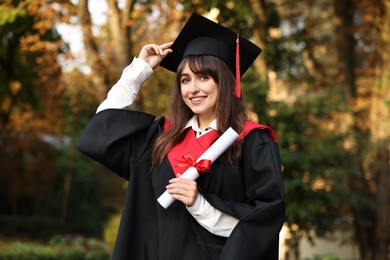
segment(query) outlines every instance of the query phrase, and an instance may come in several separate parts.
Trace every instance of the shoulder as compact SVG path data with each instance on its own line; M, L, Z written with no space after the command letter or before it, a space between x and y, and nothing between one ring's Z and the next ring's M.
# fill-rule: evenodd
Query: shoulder
M240 134L239 139L247 139L256 135L257 136L261 137L265 141L267 140L277 142L276 136L272 128L266 125L260 124L250 120L247 120L245 123L244 128Z
M242 157L246 163L270 162L276 162L275 166L280 165L280 157L279 150L275 135L270 127L262 125L259 127L252 127L242 139Z

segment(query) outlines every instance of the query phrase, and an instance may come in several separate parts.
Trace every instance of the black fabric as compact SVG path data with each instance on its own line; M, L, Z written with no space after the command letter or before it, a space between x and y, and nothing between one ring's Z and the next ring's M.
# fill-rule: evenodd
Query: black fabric
M237 33L234 32L194 12L190 17L173 43L171 47L173 51L166 56L159 65L171 71L176 72L177 68L183 59L184 58L189 55L212 55L218 57L226 63L234 75L236 75L236 62L235 58L236 52L236 47ZM260 48L241 35L239 36L240 54L240 75L242 76L261 52L261 48Z
M235 50L233 50L226 44L222 41L216 38L210 37L199 37L190 41L187 45L184 53L183 54L183 59L188 56L193 55L197 56L208 55L216 56L227 64L229 68L235 76Z
M164 191L169 179L174 178L174 173L166 157L162 164L151 169L150 157L152 145L156 137L163 131L164 117L156 120L150 115L134 111L110 109L102 111L92 118L76 145L79 150L88 156L100 162L110 169L129 181L121 222L112 259L159 260L184 260L220 259L224 260L251 259L278 259L278 236L284 220L285 212L280 161L277 145L263 130L253 130L244 138L242 156L230 165L214 162L209 173L201 175L197 181L199 190L214 207L240 220L229 238L213 235L202 227L195 221L181 202L176 201L166 210L158 204L157 199Z

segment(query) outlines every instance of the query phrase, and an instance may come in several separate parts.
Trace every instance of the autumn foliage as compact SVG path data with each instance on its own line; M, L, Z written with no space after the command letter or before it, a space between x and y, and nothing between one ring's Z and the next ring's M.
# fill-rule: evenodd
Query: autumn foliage
M302 239L313 235L325 237L337 230L353 230L352 240L359 244L360 259L386 259L389 253L389 231L390 207L390 121L390 6L389 1L288 0L204 1L169 1L106 0L106 21L98 25L93 21L94 1L3 0L0 7L0 229L11 234L29 233L29 229L22 225L32 218L55 233L70 230L102 236L106 221L120 211L122 188L122 182L106 170L90 161L74 150L73 145L79 134L123 69L147 42L161 43L172 41L190 13L195 10L249 37L263 48L263 53L242 80L251 117L272 126L276 131L282 156L287 206L287 225L292 235L287 242L292 256L299 260L299 244ZM173 74L158 67L155 75L146 82L133 108L161 116L166 113L166 103L173 80ZM62 25L70 26L82 34L82 51L74 53L58 29ZM86 215L90 216L89 222L82 219Z

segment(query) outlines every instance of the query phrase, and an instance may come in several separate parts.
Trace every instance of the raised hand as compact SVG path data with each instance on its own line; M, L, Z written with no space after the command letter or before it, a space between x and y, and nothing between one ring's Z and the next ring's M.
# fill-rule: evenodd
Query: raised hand
M154 69L158 66L161 61L168 53L172 52L172 49L170 49L172 42L171 42L160 45L154 44L148 44L144 46L141 50L138 57L144 60Z

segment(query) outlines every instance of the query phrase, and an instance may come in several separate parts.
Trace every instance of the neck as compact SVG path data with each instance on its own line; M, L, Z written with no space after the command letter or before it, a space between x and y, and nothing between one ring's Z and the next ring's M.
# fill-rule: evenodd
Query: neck
M198 115L198 125L200 129L204 129L216 118L214 117L202 117Z

